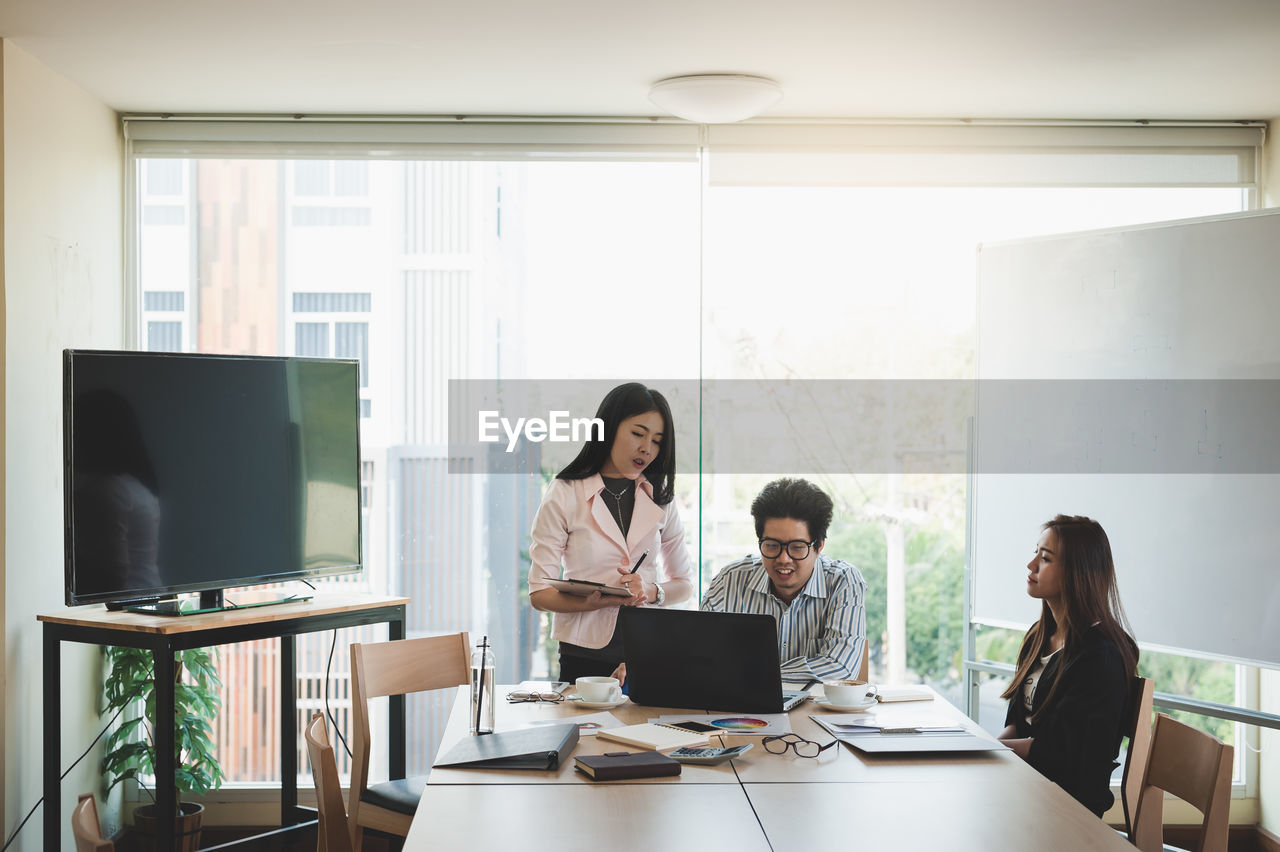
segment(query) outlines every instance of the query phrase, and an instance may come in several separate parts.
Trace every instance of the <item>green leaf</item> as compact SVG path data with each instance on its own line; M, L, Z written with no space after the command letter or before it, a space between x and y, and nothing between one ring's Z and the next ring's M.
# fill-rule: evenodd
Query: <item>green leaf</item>
M103 689L103 713L125 711L127 717L108 734L101 766L108 791L125 779L154 774L154 743L151 725L156 703L153 665L150 651L118 647L106 647L103 654L107 663ZM214 755L212 720L216 718L221 708L219 691L221 683L216 664L216 648L184 650L175 654L174 715L173 723L176 761L175 783L179 793L205 793L221 784L226 779Z

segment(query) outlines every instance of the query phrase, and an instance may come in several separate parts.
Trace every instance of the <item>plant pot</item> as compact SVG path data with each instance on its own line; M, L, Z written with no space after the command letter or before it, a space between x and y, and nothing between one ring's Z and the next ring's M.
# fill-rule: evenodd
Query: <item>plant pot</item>
M202 804L191 802L179 802L179 815L175 819L174 830L175 834L173 848L174 852L194 852L200 847L201 825L204 808ZM134 811L134 828L138 842L138 848L142 850L152 850L156 848L157 825L156 804L139 805Z

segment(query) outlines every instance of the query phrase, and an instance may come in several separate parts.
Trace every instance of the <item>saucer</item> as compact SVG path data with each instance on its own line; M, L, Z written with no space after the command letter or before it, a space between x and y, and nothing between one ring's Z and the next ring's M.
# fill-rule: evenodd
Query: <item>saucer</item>
M603 710L616 708L624 704L629 700L628 696L624 695L617 699L610 701L598 702L588 701L579 697L568 697L565 702L571 703L575 706L590 709Z
M823 697L816 696L811 699L813 703L825 710L840 712L854 712L867 709L876 705L877 701L874 697L869 696L864 699L863 702L849 705L839 704L835 704Z

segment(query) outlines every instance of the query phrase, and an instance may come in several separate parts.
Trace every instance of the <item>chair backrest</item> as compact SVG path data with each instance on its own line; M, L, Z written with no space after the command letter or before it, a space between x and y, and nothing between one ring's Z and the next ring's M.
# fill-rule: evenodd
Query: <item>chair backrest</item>
M369 701L379 697L412 693L470 684L470 655L468 634L463 632L436 636L374 643L355 643L350 646L352 695L352 749L353 753L350 797L353 816L367 787L370 749ZM359 827L352 825L353 833Z
M71 824L77 852L114 852L114 844L102 837L95 799L92 794L83 794L78 797L78 802L72 812Z
M1214 736L1179 722L1164 714L1159 714L1156 718L1147 767L1136 809L1134 843L1142 852L1160 852L1163 847L1163 794L1167 792L1182 799L1203 813L1199 852L1226 852L1229 822L1230 789L1233 749Z
M1121 796L1125 822L1125 831L1132 843L1134 839L1136 809L1150 752L1153 702L1153 683L1152 679L1135 676L1131 683L1123 719L1124 725L1123 735L1129 740L1121 787Z
M317 852L351 852L352 848L345 807L343 802L334 749L329 740L323 714L316 712L305 729L304 734L316 792L318 807L318 833Z
M860 670L855 676L855 680L861 680L865 682L870 682L869 671L869 641L864 640L864 647Z

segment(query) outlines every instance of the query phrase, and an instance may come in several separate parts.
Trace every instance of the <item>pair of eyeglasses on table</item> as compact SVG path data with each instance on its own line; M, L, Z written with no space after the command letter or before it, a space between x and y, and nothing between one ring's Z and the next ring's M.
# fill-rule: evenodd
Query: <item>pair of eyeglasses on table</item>
M512 691L507 694L506 698L509 703L524 703L528 702L559 703L565 700L564 696L558 693L550 692Z
M789 749L793 750L798 756L806 758L816 758L820 753L837 745L838 741L834 739L830 742L824 745L803 738L794 733L784 735L770 736L763 738L762 744L766 751L775 754L784 754Z

